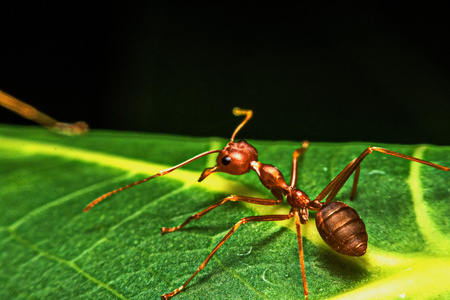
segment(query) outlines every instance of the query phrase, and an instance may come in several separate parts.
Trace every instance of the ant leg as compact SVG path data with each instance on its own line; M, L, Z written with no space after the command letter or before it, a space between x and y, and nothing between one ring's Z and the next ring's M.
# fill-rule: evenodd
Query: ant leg
M109 192L97 198L90 203L85 207L84 212L88 212L89 210L100 202L107 198L124 190L135 186L151 180L158 177L163 176L183 166L188 164L193 161L207 155L214 153L220 152L220 150L210 150L197 155L177 165L161 171L156 174L151 176L135 182L128 185Z
M168 299L172 297L178 293L187 286L190 281L203 269L217 251L240 226L249 222L272 221L283 221L292 218L292 215L267 215L263 216L254 216L243 218L233 226L230 230L221 240L208 256L205 260L184 284L170 293L165 294L161 296L161 299Z
M360 171L361 168L360 165L358 165L355 171L354 176L353 184L350 197L350 200L353 200L355 198L356 194L357 186L359 181Z
M358 182L360 166L361 162L370 154L375 151L416 162L444 171L450 171L450 168L436 164L423 160L407 155L379 147L369 147L364 151L355 159L350 162L330 183L317 197L316 200L321 201L327 194L328 196L324 204L327 204L332 201L353 172L355 172L355 176L351 194L352 199L355 195Z
M356 157L329 183L315 199L314 201L317 202L321 202L325 196L327 196L335 186L337 181L339 181L345 173L344 171L346 171L349 167L351 165L356 161Z
M327 186L317 197L316 200L320 201L333 189L336 184L336 182L340 181L345 174L346 169L356 161L356 159L354 159L345 167ZM360 165L358 165L355 170L353 184L351 193L350 198L350 200L353 200L356 194L356 191L359 180L360 170Z
M293 156L291 171L291 180L290 185L291 187L295 187L297 183L298 162L299 157L303 156L306 151L308 147L309 143L308 141L303 141L302 146L294 151Z
M301 229L301 222L300 220L299 211L295 209L294 214L297 233L298 246L299 254L300 265L302 274L303 289L304 295L306 300L308 300L308 294L309 294L307 285L305 269L303 247Z
M204 210L189 217L180 225L175 227L166 228L166 227L161 228L161 234L172 232L180 229L187 225L187 224L193 220L198 220L207 213L216 208L229 201L240 201L254 204L263 205L276 205L282 202L282 199L273 200L271 199L265 199L249 197L232 195L232 196L227 197L210 206Z
M326 200L325 204L331 202L353 172L356 170L355 175L352 191L351 198L355 197L359 175L360 165L364 158L370 154L374 151L409 160L415 162L421 163L443 171L450 171L450 168L436 164L423 160L407 155L379 147L368 147L360 156L346 167L347 170L343 169L342 175L340 179L336 181L335 186Z

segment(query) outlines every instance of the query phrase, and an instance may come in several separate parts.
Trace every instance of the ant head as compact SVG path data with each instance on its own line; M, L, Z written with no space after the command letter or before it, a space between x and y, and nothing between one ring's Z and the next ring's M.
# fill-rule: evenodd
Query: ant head
M251 110L237 108L233 108L233 114L237 116L245 116L245 118L239 126L235 130L229 142L226 147L219 151L219 154L216 161L218 163L214 167L205 169L198 180L199 182L205 179L209 175L215 172L223 172L234 175L240 175L249 172L251 167L251 163L258 160L257 150L245 141L234 142L234 138L241 128L249 121L253 114Z
M226 147L220 151L216 161L217 164L214 167L205 169L198 180L199 182L205 179L209 175L215 172L223 172L234 175L239 175L244 174L250 171L252 162L258 161L258 154L256 149L245 141L236 142L236 143L232 141L228 143Z

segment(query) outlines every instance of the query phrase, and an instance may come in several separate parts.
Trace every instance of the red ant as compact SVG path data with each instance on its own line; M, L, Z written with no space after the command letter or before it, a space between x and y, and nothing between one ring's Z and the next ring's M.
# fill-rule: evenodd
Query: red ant
M361 162L371 153L375 151L427 165L443 171L449 171L449 168L380 147L369 147L347 165L324 189L313 201L302 191L295 187L297 182L297 170L298 160L307 150L308 142L304 141L301 147L295 150L293 154L290 185L287 184L281 172L275 166L258 162L258 153L256 149L245 141L234 142L235 135L252 117L253 111L236 108L232 112L237 116L245 116L244 120L235 130L229 143L221 150L213 150L202 153L180 164L162 171L152 176L107 193L91 202L84 210L85 213L102 200L123 190L171 172L201 157L214 153L219 153L216 166L204 170L198 181L202 181L211 174L217 172L223 172L234 175L241 175L247 173L251 170L255 171L263 185L270 190L275 199L266 199L232 195L223 199L200 212L189 217L181 225L169 228L163 227L160 232L163 234L179 230L193 220L197 220L212 210L229 201L239 201L261 205L278 205L285 199L291 207L289 214L253 216L243 218L233 226L212 251L205 260L183 285L169 293L162 295L160 299L169 299L185 288L188 284L206 265L217 251L241 225L250 222L275 221L282 221L294 218L296 226L304 295L307 300L309 294L306 279L301 230L301 224L306 224L308 220L309 210L316 211L316 227L324 241L334 250L342 254L353 256L361 256L366 253L368 238L364 223L354 209L339 201L333 202L334 198L353 173L354 177L350 198L353 199L356 194Z

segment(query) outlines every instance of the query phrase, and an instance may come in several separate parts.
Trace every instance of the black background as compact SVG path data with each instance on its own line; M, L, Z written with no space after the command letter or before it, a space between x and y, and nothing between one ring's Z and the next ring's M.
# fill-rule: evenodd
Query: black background
M318 2L307 4L272 4L228 2L195 4L185 2L163 1L158 4L130 4L104 5L78 2L73 4L2 5L0 59L0 88L61 121L86 120L92 128L168 133L195 136L214 136L229 137L240 120L231 114L233 106L254 109L254 118L237 138L274 140L347 141L385 142L410 144L423 143L449 145L450 82L449 19L447 7L434 4L403 2L394 4L378 2L348 7L336 4ZM0 123L32 124L9 111L0 108Z

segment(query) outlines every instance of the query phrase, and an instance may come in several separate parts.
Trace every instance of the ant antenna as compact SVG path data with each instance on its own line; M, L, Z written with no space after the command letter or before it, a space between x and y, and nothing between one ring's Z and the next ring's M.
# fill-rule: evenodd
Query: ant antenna
M166 175L167 174L197 159L210 154L219 152L222 150L211 150L200 154L187 160L186 161L179 164L170 168L161 171L156 174L146 178L140 180L123 187L117 189L109 192L97 198L85 207L84 212L87 212L93 207L106 198L120 192L124 190L140 184L148 181L157 177Z
M252 110L241 109L241 108L236 107L233 109L233 113L235 116L239 116L246 115L245 119L242 122L235 130L231 138L230 142L234 142L234 139L239 130L249 121L253 114Z
M153 179L157 177L163 176L197 159L210 154L214 153L218 153L223 150L211 150L200 154L187 160L186 161L165 170L163 170L149 177L140 180L120 188L116 189L105 194L97 198L85 207L84 212L88 211L100 202L107 198L124 190L148 181ZM247 110L238 108L234 108L232 113L236 116L240 116L245 115L245 119L241 123L235 130L231 138L231 142L233 142L236 134L248 121L252 117L253 113L252 110ZM204 176L205 172L200 177L199 181L203 180L206 176L208 175ZM207 169L210 175L212 169L218 170L216 166L215 169L213 168Z

